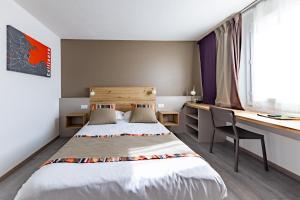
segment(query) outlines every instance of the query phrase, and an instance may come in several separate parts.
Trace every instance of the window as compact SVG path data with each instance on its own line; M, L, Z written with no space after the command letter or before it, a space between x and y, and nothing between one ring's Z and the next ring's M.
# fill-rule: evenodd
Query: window
M241 78L240 88L244 106L247 108L266 111L288 113L300 113L300 28L299 24L300 20L300 0L265 0L243 15L243 43L242 47Z

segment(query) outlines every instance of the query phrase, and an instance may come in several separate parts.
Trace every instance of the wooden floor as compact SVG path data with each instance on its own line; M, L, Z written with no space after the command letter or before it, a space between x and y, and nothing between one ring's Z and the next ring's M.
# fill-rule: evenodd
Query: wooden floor
M208 152L209 144L198 144L188 136L184 135L178 135L178 137L199 154L221 175L228 189L228 198L225 200L300 200L300 182L297 181L271 168L268 172L265 171L262 163L249 155L242 152L240 153L239 166L239 173L234 172L233 165L234 167L234 152L233 144L228 142L222 143L215 143L212 155Z
M67 142L67 138L59 138L48 146L48 147L41 152L30 161L20 168L7 178L4 181L0 182L0 200L12 200L21 186L31 175L34 171L35 171L60 148Z
M233 146L229 143L220 143L215 145L213 154L208 153L208 144L203 144L199 145L193 141L190 137L181 135L180 138L195 151L203 156L222 177L228 189L228 198L225 200L300 200L300 183L288 177L287 176L272 169L268 172L265 172L261 163L247 154L241 153L240 160L239 173L235 173L233 170ZM12 200L18 190L34 171L63 145L68 140L60 138L50 145L43 151L6 179L0 183L0 200Z

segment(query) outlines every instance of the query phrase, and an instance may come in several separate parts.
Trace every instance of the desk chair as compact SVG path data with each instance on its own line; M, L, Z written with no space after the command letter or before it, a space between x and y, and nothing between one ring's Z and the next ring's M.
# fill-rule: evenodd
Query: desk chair
M234 113L232 110L228 109L221 108L213 106L210 106L210 111L212 119L213 129L211 136L210 149L210 153L212 153L213 146L214 140L214 136L217 131L224 134L229 137L234 139L234 145L235 157L234 162L235 160L234 169L237 173L238 172L238 168L239 148L239 140L242 139L260 139L261 141L262 150L265 170L268 171L268 164L265 146L264 137L263 135L248 131L244 129L237 127L236 126L236 118Z

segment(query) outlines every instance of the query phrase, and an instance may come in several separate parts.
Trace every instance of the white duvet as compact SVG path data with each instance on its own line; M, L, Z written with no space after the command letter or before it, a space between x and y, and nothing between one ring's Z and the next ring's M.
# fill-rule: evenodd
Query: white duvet
M224 199L227 195L226 187L221 177L207 162L200 158L194 157L182 157L169 159L136 161L127 161L108 163L78 164L60 163L47 165L36 171L22 187L16 195L15 200L99 200L184 200L217 200ZM106 135L126 133L143 133L152 134L169 132L162 124L145 124L129 123L125 121L118 121L118 124L102 125L85 125L76 135Z

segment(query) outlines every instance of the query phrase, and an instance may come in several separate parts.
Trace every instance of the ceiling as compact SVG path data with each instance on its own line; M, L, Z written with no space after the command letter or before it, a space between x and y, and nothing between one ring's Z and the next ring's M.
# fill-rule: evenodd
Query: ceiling
M192 41L197 40L205 33L224 19L234 13L239 11L246 6L255 0L14 0L28 11L56 34L63 39L87 39L110 40L147 40L170 41Z

